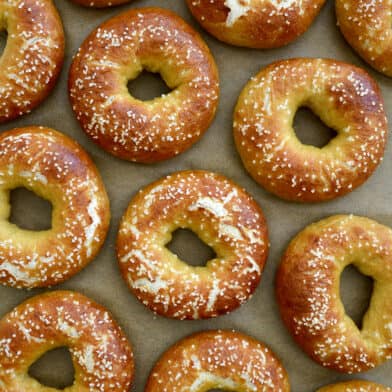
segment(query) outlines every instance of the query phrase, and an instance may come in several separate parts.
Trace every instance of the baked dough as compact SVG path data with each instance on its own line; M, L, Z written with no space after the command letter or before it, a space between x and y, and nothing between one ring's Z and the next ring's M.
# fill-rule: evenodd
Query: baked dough
M109 227L110 213L109 201L101 178L93 162L84 150L75 142L65 135L48 128L31 126L4 132L0 135L0 283L6 285L19 288L46 287L61 283L78 272L96 256L104 241ZM9 201L9 191L18 187L24 187L34 192L39 196L50 201L53 206L51 229L43 231L24 230L9 222L11 207Z
M221 175L204 171L185 171L172 174L148 186L139 192L130 203L121 221L117 241L117 256L123 277L130 289L142 303L158 314L168 317L183 319L209 318L230 312L249 299L259 283L267 256L269 246L266 223L260 208L248 193L240 187ZM181 260L166 248L172 237L172 233L179 228L188 228L198 235L204 242L214 249L217 257L207 262L206 267L192 267Z
M366 218L348 215L338 215L323 220L307 227L292 240L284 254L277 276L276 288L278 302L283 320L297 342L305 352L321 365L345 373L355 373L367 371L386 361L392 354L392 303L390 299L392 294L392 229ZM340 297L339 288L340 276L345 267L352 263L360 272L374 279L374 287L369 308L363 319L362 328L358 329L356 325L346 313Z
M117 157L132 161L148 163L164 160L175 156L191 147L208 128L214 116L217 107L219 91L218 73L215 63L207 46L198 34L178 16L170 11L158 8L144 8L130 10L105 22L92 32L84 42L74 58L69 75L69 91L73 109L84 131L101 147ZM127 88L128 81L136 78L144 70L159 73L172 92L149 101L141 101L131 96Z
M302 58L278 61L261 70L244 88L238 100L234 115L234 134L236 145L246 169L253 178L267 190L284 199L301 202L316 202L328 200L347 194L366 181L382 160L387 139L388 129L387 120L382 97L377 83L363 70L352 65L333 60ZM297 138L292 124L296 112L300 106L308 107L328 126L336 130L338 135L322 148L302 144Z

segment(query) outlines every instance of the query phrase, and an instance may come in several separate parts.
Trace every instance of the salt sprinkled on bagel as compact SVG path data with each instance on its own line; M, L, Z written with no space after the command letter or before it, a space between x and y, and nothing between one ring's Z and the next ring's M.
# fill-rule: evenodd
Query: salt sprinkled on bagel
M340 215L328 218L307 227L292 240L284 255L277 275L276 288L278 302L283 320L295 339L305 352L321 365L345 373L355 373L367 371L381 364L392 357L392 303L390 299L392 294L392 229L366 218L353 216ZM339 282L342 271L348 264L353 264L365 275L372 277L375 282L370 305L365 315L360 330L346 313L339 292Z
M85 40L75 57L69 74L69 92L73 109L84 131L101 147L115 156L132 161L149 163L171 158L191 147L207 129L213 119L217 106L219 90L217 69L209 50L198 34L178 16L170 11L157 8L146 8L127 11L103 23ZM165 95L149 101L141 101L131 96L127 88L128 81L136 78L143 69L161 74L162 78L173 91Z
M64 54L64 34L62 24L58 13L51 0L1 0L0 5L0 30L8 30L7 43L0 60L0 123L8 121L29 112L44 100L54 86L62 66Z
M352 65L332 60L303 58L278 61L266 67L250 80L243 90L238 100L234 115L234 134L236 145L246 169L255 180L269 191L282 198L294 201L307 202L315 202L329 200L348 193L365 182L374 171L383 158L388 132L387 120L382 97L377 83L363 70ZM300 106L308 107L328 126L337 131L338 135L322 148L302 144L297 138L292 124L296 112Z
M188 7L199 23L211 34L220 40L233 45L255 48L271 48L283 46L293 41L307 30L325 2L325 0L187 0Z
M121 221L117 241L117 256L122 274L129 287L139 300L155 312L168 317L183 319L193 319L214 317L230 312L249 299L259 283L267 256L269 246L266 223L260 208L252 198L241 188L221 175L203 171L185 171L172 174L150 185L138 193L131 202ZM193 267L182 261L164 246L170 242L172 232L179 228L189 228L214 250L218 257L207 262L206 267Z
M132 0L71 0L75 3L85 7L96 8L101 8L112 7L127 3L131 1Z
M82 295L72 291L55 291L33 297L22 303L0 320L0 391L17 392L23 391L34 392L53 390L42 385L28 374L29 367L47 351L64 346L68 347L71 355L75 371L75 382L67 391L104 392L124 392L129 390L134 373L133 354L126 337L112 317L103 307Z
M286 372L279 360L270 349L260 342L239 332L231 331L207 331L192 335L178 342L163 354L151 372L144 392L180 392L184 391L195 392L202 392L214 389L221 389L235 391L289 392L290 388Z
M345 38L348 42L359 54L362 58L378 71L383 73L388 76L392 77L392 30L391 26L392 12L392 4L391 0L336 0L336 11L339 27Z
M0 135L0 283L10 286L21 288L44 287L60 283L75 274L94 258L103 244L108 229L110 216L109 202L104 186L95 165L79 145L68 137L52 129L41 127L26 127L5 132ZM10 209L9 191L18 187L25 187L53 204L52 228L44 231L36 231L24 230L9 222Z

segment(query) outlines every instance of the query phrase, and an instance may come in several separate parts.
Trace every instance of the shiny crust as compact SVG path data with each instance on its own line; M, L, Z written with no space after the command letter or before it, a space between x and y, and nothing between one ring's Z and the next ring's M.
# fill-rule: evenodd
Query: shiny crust
M198 34L179 17L170 11L158 8L132 9L100 25L84 42L75 57L69 74L69 88L72 107L84 131L101 147L112 154L123 159L147 163L168 159L184 151L197 141L206 130L213 119L217 106L219 90L217 69L209 50ZM127 82L136 78L143 69L153 72L159 72L166 83L173 91L168 94L149 101L140 101L130 95L127 88Z
M132 1L133 0L71 0L75 3L85 7L96 8L101 8L112 7L128 3Z
M163 354L151 372L144 392L179 392L183 391L196 392L202 392L218 388L226 390L245 391L284 392L290 392L288 377L285 370L278 359L269 348L256 340L239 332L229 331L210 331L194 334L180 341Z
M0 135L0 283L13 287L24 288L49 286L60 283L74 275L95 257L102 245L107 233L110 217L109 201L102 181L95 165L79 145L68 137L52 129L40 127L26 127L5 132ZM9 191L18 187L24 187L34 192L41 197L50 201L53 205L52 220L52 229L44 231L35 231L23 230L8 221L10 214Z
M60 72L63 63L64 53L64 34L62 24L57 11L51 0L0 0L0 30L7 30L8 34L6 47L0 59L0 123L6 122L24 114L28 113L42 102L53 88Z
M365 372L392 357L392 304L390 300L392 293L392 230L369 219L360 217L342 215L331 217L309 226L297 235L291 242L283 257L277 276L276 291L282 317L292 335L305 352L322 365L341 372L350 373ZM345 267L352 263L364 274L373 278L375 282L369 309L364 317L361 331L346 314L340 298L339 287L340 276Z
M154 183L142 190L134 197L121 221L117 242L117 256L122 274L129 287L141 302L158 314L173 318L184 319L210 318L230 312L248 300L258 285L267 256L269 246L266 223L260 208L252 198L241 188L221 175L203 171L185 171L173 174ZM171 241L173 231L179 228L189 228L194 232L207 244L215 250L217 257L209 261L205 267L193 267L182 261L164 246Z
M291 59L274 63L262 70L246 85L239 98L234 115L234 134L236 145L246 169L255 180L269 191L284 199L303 202L315 202L329 200L348 193L363 183L374 171L383 157L388 131L387 120L379 87L373 79L363 70L348 64L326 59ZM336 130L338 135L322 148L302 144L296 136L292 125L296 110L302 106L308 107L328 126Z
M290 0L286 1L266 0L187 0L188 7L199 23L211 34L221 41L238 46L257 48L274 48L283 46L296 39L307 30L320 11L326 0Z
M54 389L44 387L37 381L28 375L29 366L41 357L46 352L55 348L65 346L69 348L75 371L75 382L69 390L81 392L123 392L129 390L132 380L134 371L133 354L126 337L106 309L79 293L67 291L55 291L35 296L22 303L0 320L0 392L38 392Z
M339 26L342 33L348 42L367 63L380 72L388 76L392 77L392 31L391 27L392 11L392 4L391 0L336 0L336 12Z
M327 386L316 391L318 392L392 392L392 389L379 384L362 380L356 380L354 381L349 381Z

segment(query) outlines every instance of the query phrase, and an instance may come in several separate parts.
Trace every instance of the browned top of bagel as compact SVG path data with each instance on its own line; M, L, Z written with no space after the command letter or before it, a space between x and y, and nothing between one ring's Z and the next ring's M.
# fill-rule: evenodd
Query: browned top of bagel
M130 2L131 0L72 0L73 2L85 7L96 8L103 8L116 6Z
M11 0L0 2L0 29L8 31L7 43L0 60L0 123L10 120L29 112L41 102L47 96L54 86L62 66L64 54L64 34L62 24L58 13L51 0Z
M390 0L336 0L336 12L339 26L345 38L352 47L359 53L362 58L378 71L383 73L388 76L392 77L392 30L391 26L392 12L392 4Z
M262 391L267 392L290 392L288 377L285 370L278 359L270 349L260 342L244 334L233 331L207 331L192 335L178 342L163 354L151 372L144 392L179 392L183 391L196 392L202 392L214 389L221 389L242 392Z
M267 256L269 246L266 221L260 208L255 201L245 190L221 175L205 171L184 171L174 173L151 184L139 192L130 203L121 221L117 241L117 256L123 277L139 300L155 312L168 317L192 319L214 317L232 311L250 298L259 283ZM217 256L202 267L194 267L187 264L166 248L166 244L170 242L172 233L179 228L188 228L195 232L203 241L215 250Z
M0 391L7 392L32 392L53 391L53 389L45 387L28 375L28 368L46 352L57 347L67 346L70 351L75 370L75 381L70 390L75 390L79 392L123 392L129 390L134 371L133 354L126 337L108 311L98 304L78 293L69 291L53 291L33 297L22 303L0 320Z
M316 392L391 392L392 389L382 385L367 381L361 380L352 381L344 382L323 387Z
M154 162L172 157L187 149L201 137L213 119L218 101L218 75L215 63L208 48L199 35L177 15L170 11L158 8L142 8L129 10L103 23L88 36L75 56L69 75L69 92L73 109L83 129L96 143L109 152L121 158L141 162ZM166 83L174 91L149 101L141 101L131 96L127 88L128 81L136 78L143 69L153 72L159 72Z
M186 0L193 15L206 30L220 40L233 45L256 48L271 48L278 47L288 44L306 31L326 1L324 0L212 0Z
M324 219L307 227L292 240L284 254L277 274L276 291L282 317L291 334L308 355L322 365L341 372L350 373L364 372L381 364L392 356L392 304L390 300L392 293L392 229L367 218L348 215L339 215ZM363 319L360 330L346 313L340 297L339 285L342 271L348 264L353 264L364 274L373 278L375 282L370 305Z
M32 287L53 285L62 282L77 272L95 257L102 245L108 229L110 217L109 201L101 178L94 164L86 152L74 141L67 136L48 128L31 126L5 132L0 135L0 283L17 287ZM52 228L44 231L23 230L8 221L10 213L9 191L18 187L24 187L34 192L41 197L50 201L53 205L52 220Z
M327 59L299 58L275 62L260 71L244 88L238 100L234 115L234 134L237 148L245 166L253 178L269 191L285 199L306 202L325 201L346 194L366 181L382 160L388 135L388 127L383 98L376 82L367 72L353 65ZM337 135L323 148L302 144L298 139L293 128L293 120L298 108L303 106L308 107L328 126L337 131Z

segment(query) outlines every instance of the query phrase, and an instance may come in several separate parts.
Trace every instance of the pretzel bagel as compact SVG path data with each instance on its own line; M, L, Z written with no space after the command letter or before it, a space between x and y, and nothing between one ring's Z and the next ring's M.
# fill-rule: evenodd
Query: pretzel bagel
M62 282L75 274L95 257L103 243L108 229L110 216L109 203L104 185L94 164L78 144L66 136L49 128L37 127L28 127L11 130L0 135L0 283L13 287L26 288L50 286ZM52 228L44 231L36 231L24 230L9 222L10 211L9 192L18 187L24 187L34 192L39 196L50 201L53 205L52 220Z
M358 380L356 381L349 381L327 386L320 389L316 392L392 392L392 389L379 384L362 380Z
M233 45L254 48L274 48L283 46L293 41L306 31L318 14L326 0L187 0L188 7L199 23L211 34L222 41Z
M75 379L74 384L63 391L70 392L124 392L129 390L133 377L134 367L132 351L126 337L112 317L103 307L82 295L75 292L65 291L55 291L33 297L18 306L0 320L0 392L46 392L58 390L42 385L28 374L29 367L44 354L48 351L63 346L68 347L71 355L75 371Z
M101 147L112 154L123 159L148 163L170 158L184 151L197 141L206 130L213 118L217 107L219 89L217 68L209 50L198 34L179 17L170 11L158 8L146 8L127 11L103 23L85 40L75 57L70 71L69 84L70 97L73 109L84 131ZM164 81L174 91L149 101L141 101L131 96L127 88L128 81L136 78L144 70L160 73Z
M287 374L279 360L268 347L252 338L241 333L232 331L210 331L194 334L184 339L173 346L163 354L151 372L144 392L178 392L182 391L203 392L217 389L248 392L254 391L273 392L289 392L290 388Z
M292 240L283 257L277 276L276 290L282 318L292 335L305 352L321 365L341 372L350 373L364 372L384 362L392 356L392 304L390 300L392 293L392 230L367 218L342 215L328 218L307 227ZM340 297L339 282L342 271L349 264L356 266L360 272L374 279L374 287L369 307L362 321L362 326L360 330L346 313Z
M101 8L112 7L124 4L129 2L132 0L71 0L75 3L80 5L84 7L97 8Z
M259 283L269 248L266 223L260 208L252 198L241 188L224 177L213 173L202 171L185 171L170 175L150 185L138 193L131 202L121 221L117 241L117 255L122 274L129 287L141 302L158 314L173 318L184 319L210 318L230 312L249 299ZM193 267L182 261L165 247L171 240L173 232L179 228L189 228L214 250L218 257L207 262L206 267Z
M54 86L62 66L64 55L64 34L62 24L57 11L51 0L14 0L10 1L0 0L0 30L6 30L8 34L6 46L0 60L0 123L6 122L29 112L45 99Z
M392 30L391 26L392 12L392 4L390 0L336 0L336 12L339 26L342 33L347 41L362 58L374 68L387 76L392 77Z
M236 145L246 169L255 180L269 191L282 198L295 201L306 202L324 201L346 194L363 183L374 171L383 157L388 131L387 120L379 87L373 79L364 71L351 65L333 60L304 58L285 60L273 63L264 69L249 82L240 95L234 114L234 134ZM322 148L302 144L297 138L292 124L296 112L300 106L308 107L328 126L336 130L338 135Z

